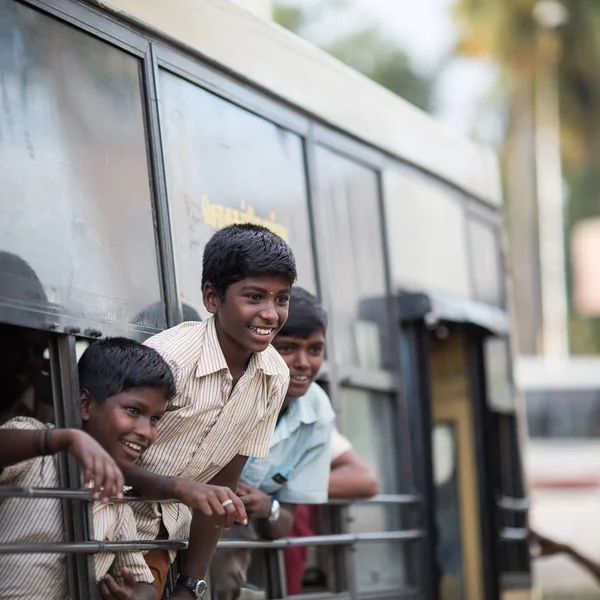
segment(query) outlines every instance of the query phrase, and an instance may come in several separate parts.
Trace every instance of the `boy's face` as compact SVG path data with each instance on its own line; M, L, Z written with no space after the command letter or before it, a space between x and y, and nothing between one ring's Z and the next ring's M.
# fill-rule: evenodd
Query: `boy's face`
M110 397L103 403L96 402L86 391L82 392L81 404L83 427L86 432L97 440L122 468L130 466L155 440L157 423L165 412L167 403L165 388L151 387L130 388Z
M204 289L204 302L208 311L215 315L217 330L221 342L246 353L262 352L267 348L287 319L291 289L286 279L282 276L257 276L246 278L227 287L224 303L220 300L207 283Z
M323 330L319 330L304 338L293 336L286 336L280 335L275 338L273 345L280 354L290 369L290 382L287 394L288 398L295 398L303 396L307 392L309 387L315 380L322 365L324 357L325 337Z

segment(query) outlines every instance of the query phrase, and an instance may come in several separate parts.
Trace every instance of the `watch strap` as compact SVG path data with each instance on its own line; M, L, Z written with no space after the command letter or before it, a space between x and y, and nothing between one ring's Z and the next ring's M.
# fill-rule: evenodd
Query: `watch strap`
M202 579L196 579L180 574L177 579L177 583L185 587L193 593L196 598L203 598L205 593L207 589L207 583Z

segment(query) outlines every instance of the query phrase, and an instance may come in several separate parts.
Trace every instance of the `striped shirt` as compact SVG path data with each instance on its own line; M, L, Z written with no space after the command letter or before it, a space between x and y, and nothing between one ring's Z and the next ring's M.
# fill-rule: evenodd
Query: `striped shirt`
M278 414L286 394L289 381L289 369L277 351L271 345L264 352L253 354L244 373L233 389L232 377L218 340L213 316L204 322L185 322L148 339L145 343L158 351L172 368L177 387L177 395L170 403L164 416L159 422L156 440L140 459L139 464L149 471L157 474L180 477L200 482L208 482L216 475L237 455L267 457ZM164 504L136 503L134 507L138 531L142 539L155 539L159 533L161 518L171 540L188 538L191 519L191 511L180 504Z
M65 556L60 554L28 554L0 555L0 598L25 599L65 600L68 596ZM0 501L0 543L35 543L64 541L64 528L60 500L11 498ZM94 538L103 541L132 541L138 539L133 513L129 505L118 503L93 503ZM59 487L57 455L31 459L5 468L0 473L0 484L24 487ZM153 577L141 553L95 554L95 568L97 581L108 572L121 582L121 568L126 565L138 582L153 583ZM2 428L33 429L45 429L44 424L29 417L18 417L7 422Z

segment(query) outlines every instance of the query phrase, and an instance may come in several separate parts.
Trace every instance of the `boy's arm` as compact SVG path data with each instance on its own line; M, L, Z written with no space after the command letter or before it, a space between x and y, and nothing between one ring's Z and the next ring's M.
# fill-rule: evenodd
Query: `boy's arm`
M221 526L215 526L214 521L198 511L194 511L192 520L188 550L182 553L183 559L182 575L196 579L204 579L208 570L208 567L220 536ZM248 457L238 454L210 481L211 485L226 486L230 489L237 489L240 476ZM186 599L191 598L190 592L182 586L176 586L175 590L171 597L173 599Z
M255 525L260 536L267 539L274 540L285 537L291 532L294 522L296 508L296 504L286 503L281 503L279 516L275 522L271 523L268 520L271 515L272 498L269 495L257 488L240 483L238 487L238 491L246 508L249 518L256 519Z
M600 564L582 555L570 545L557 542L551 539L540 535L532 531L532 540L539 545L539 557L546 557L561 554L565 554L569 556L577 563L589 572L596 580L600 582Z
M195 511L199 511L208 518L212 517L214 522L221 523L225 528L229 528L234 522L245 523L247 519L243 504L237 496L229 487L215 484L217 476L208 484L177 477L163 476L152 473L136 465L123 469L127 484L133 488L134 492L143 498L164 499L170 498L178 500ZM228 500L232 501L223 508L223 504ZM214 521L215 516L218 520Z
M127 568L123 568L122 574L124 582L121 584L112 576L108 574L101 579L98 583L98 590L101 600L155 600L156 596L156 588L154 583L141 582L137 582L131 572Z
M72 454L82 467L85 486L93 481L94 486L93 491L94 499L101 497L105 502L112 496L122 497L123 477L120 470L110 455L92 438L83 431L72 429L60 429L48 428L35 420L22 418L9 421L0 431L0 469L42 456L50 455L65 451ZM8 479L5 473L4 480Z
M0 469L41 455L43 440L45 433L44 429L25 430L17 429L0 429Z
M156 600L156 589L153 575L144 558L142 552L127 551L116 553L108 573L98 581L98 590L102 600ZM103 529L101 523L112 519L115 529L110 541L127 542L138 540L138 536L135 518L130 506L123 504L119 504L105 507L107 512L112 518L101 517L101 511L94 511L94 528L98 527L101 536Z
M379 493L379 485L376 477L360 458L354 450L348 450L335 459L331 464L331 470L329 480L329 496L332 498L347 498L352 499L369 498Z

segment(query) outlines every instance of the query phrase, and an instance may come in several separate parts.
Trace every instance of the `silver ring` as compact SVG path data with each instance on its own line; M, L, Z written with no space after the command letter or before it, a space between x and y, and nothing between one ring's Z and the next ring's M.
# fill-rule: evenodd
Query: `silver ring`
M226 501L222 503L222 506L225 507L231 504L233 504L233 501L231 499L227 499Z

